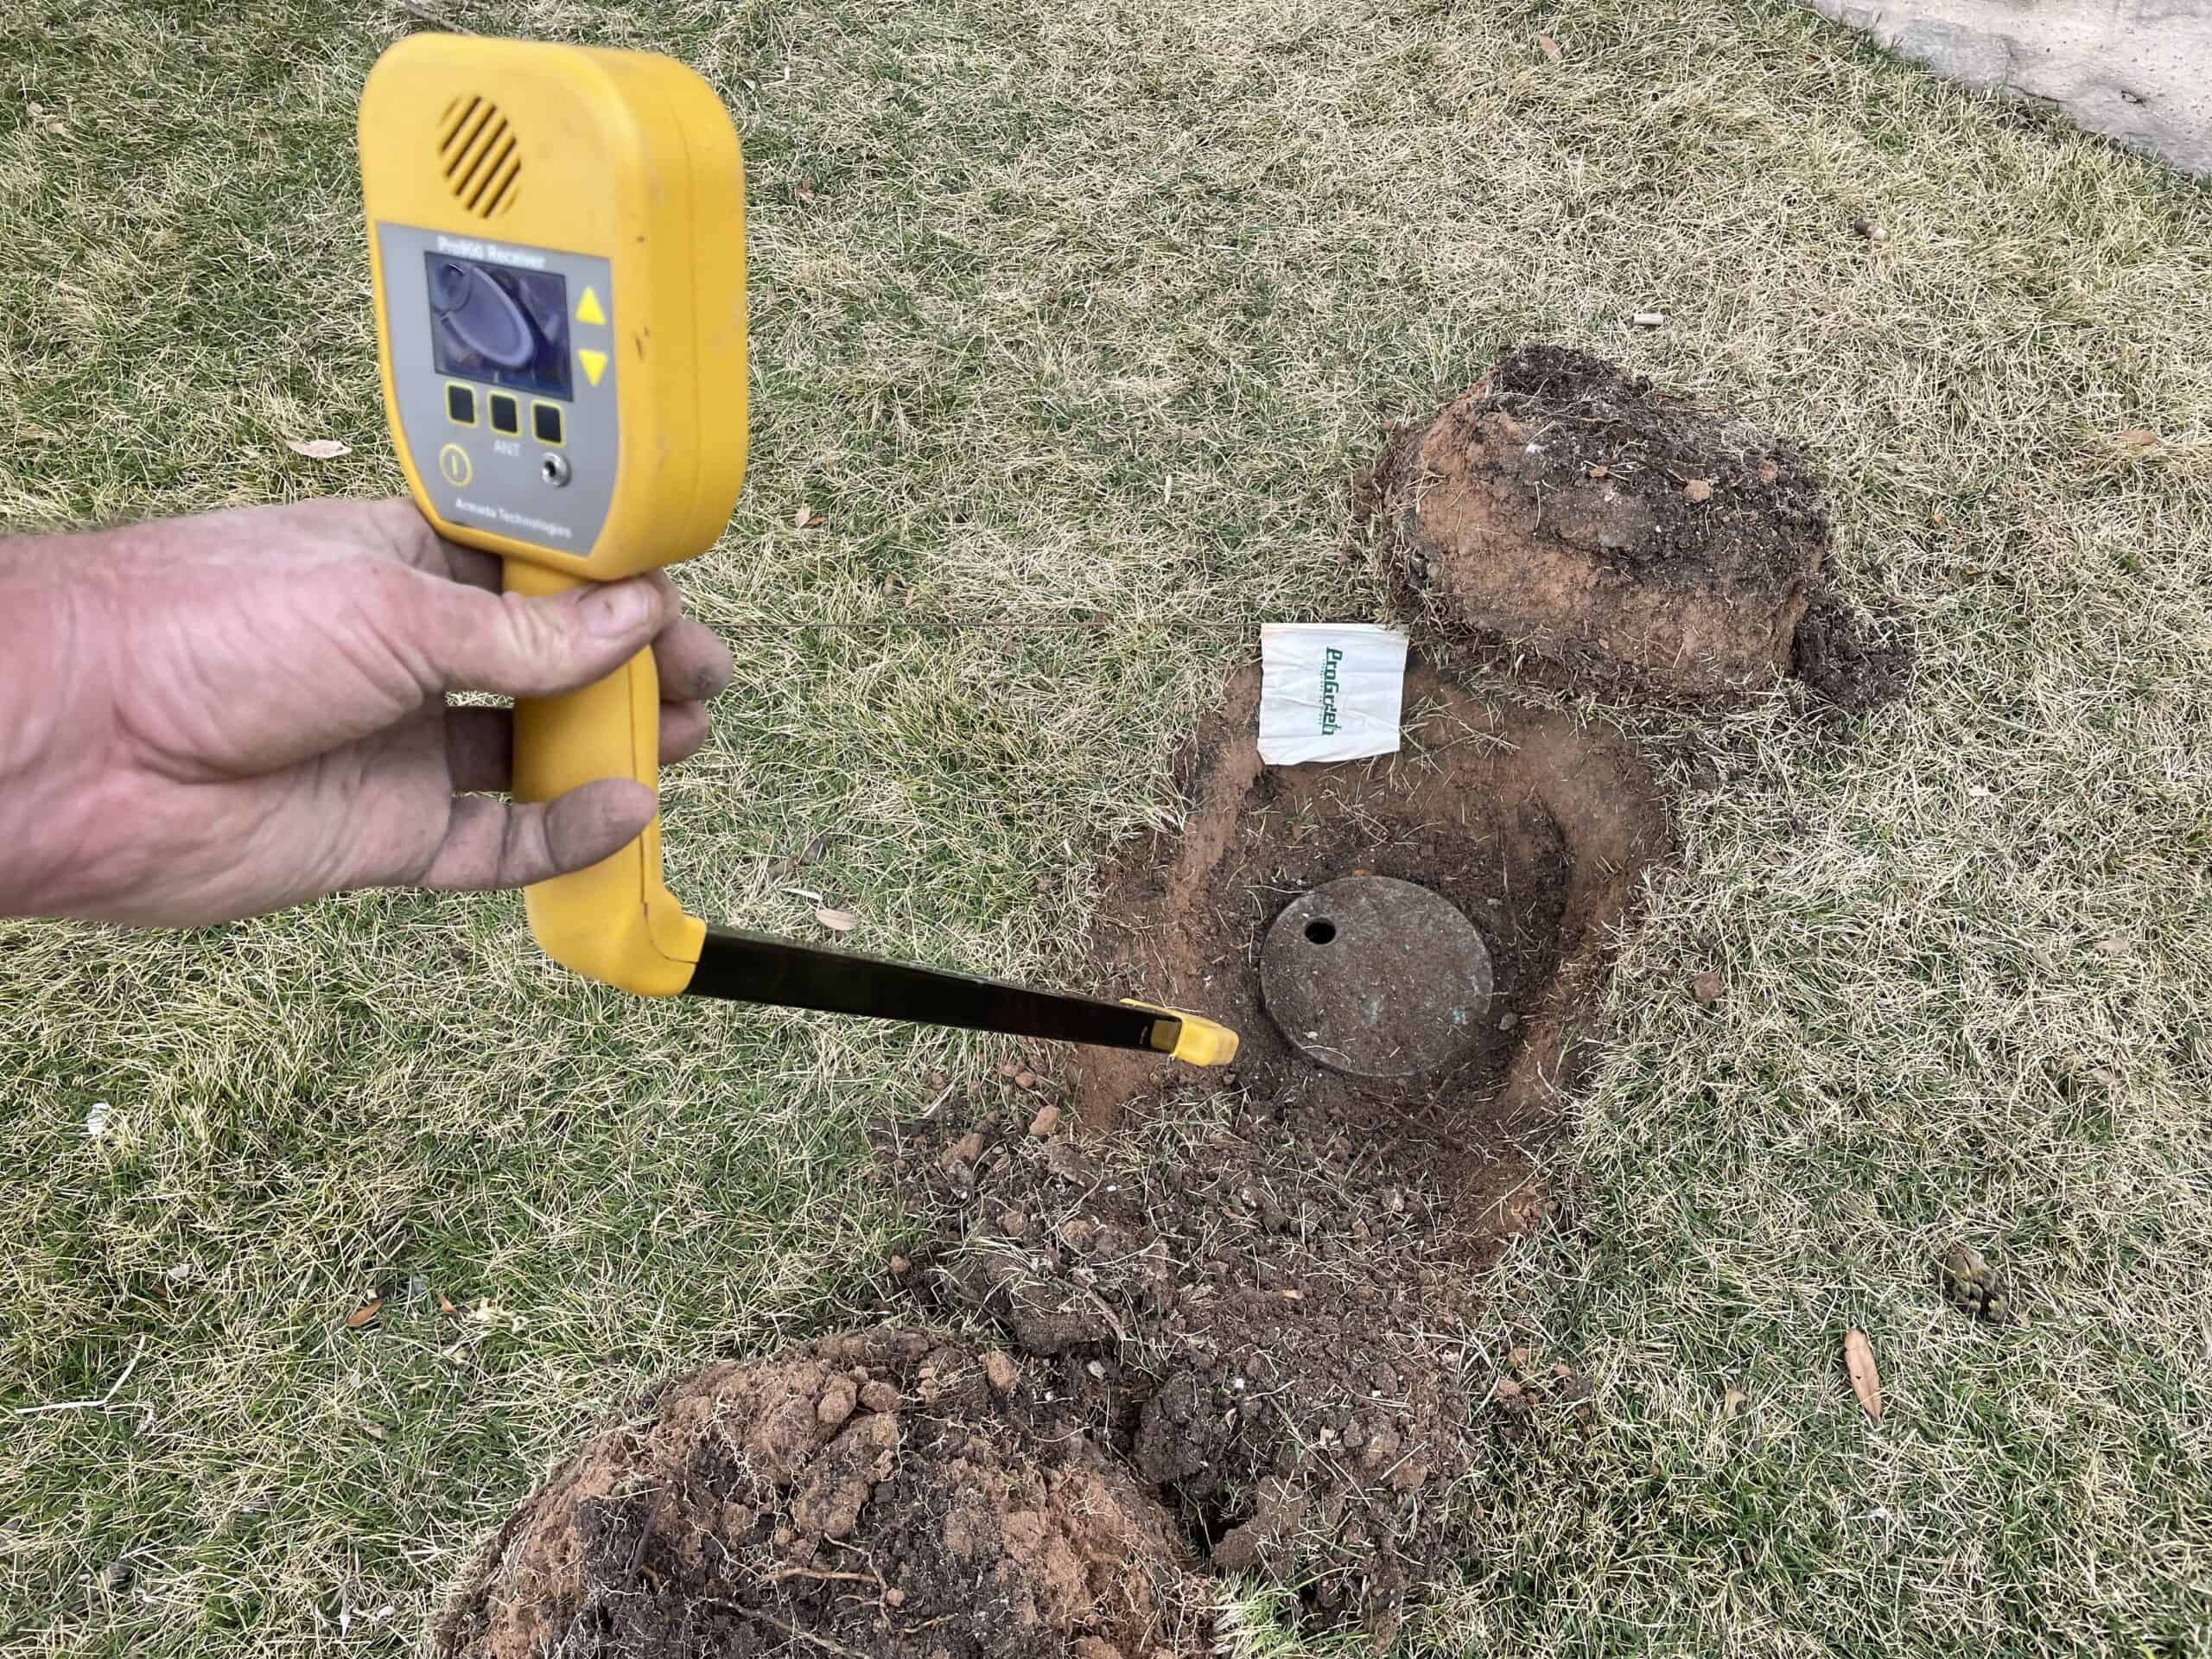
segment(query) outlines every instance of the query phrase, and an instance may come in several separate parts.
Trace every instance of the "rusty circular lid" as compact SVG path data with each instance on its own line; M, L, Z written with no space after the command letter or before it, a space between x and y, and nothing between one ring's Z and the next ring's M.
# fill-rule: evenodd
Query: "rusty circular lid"
M1491 963L1480 934L1457 906L1428 888L1393 878L1359 874L1330 882L1296 899L1279 915L1265 938L1259 968L1268 1011L1287 1039L1307 1058L1337 1071L1371 1078L1404 1077L1439 1068L1457 1058L1476 1039L1494 987Z

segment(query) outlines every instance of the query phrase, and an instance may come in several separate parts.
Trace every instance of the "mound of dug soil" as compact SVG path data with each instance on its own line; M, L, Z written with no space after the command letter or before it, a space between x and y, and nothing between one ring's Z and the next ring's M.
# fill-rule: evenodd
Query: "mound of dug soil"
M767 1362L709 1365L665 1389L645 1426L605 1432L563 1465L496 1535L444 1619L435 1650L454 1659L669 1659L813 1652L917 1659L1170 1659L1198 1652L1206 1593L1187 1570L1188 1554L1160 1505L1026 1378L1014 1360L920 1330L886 1327L817 1342Z
M1828 524L1818 479L1796 444L1707 410L1591 355L1554 346L1530 345L1513 351L1428 422L1398 436L1361 493L1367 511L1381 518L1397 576L1449 634L1577 677L1694 704L1738 700L1795 674L1827 699L1858 709L1903 695L1910 682L1910 649L1878 643L1834 591Z

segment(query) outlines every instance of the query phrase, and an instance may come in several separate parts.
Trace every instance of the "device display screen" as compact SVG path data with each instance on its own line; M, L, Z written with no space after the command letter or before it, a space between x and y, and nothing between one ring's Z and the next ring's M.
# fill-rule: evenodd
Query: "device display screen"
M557 273L518 270L431 251L425 256L435 365L440 373L568 400L572 394L566 279Z

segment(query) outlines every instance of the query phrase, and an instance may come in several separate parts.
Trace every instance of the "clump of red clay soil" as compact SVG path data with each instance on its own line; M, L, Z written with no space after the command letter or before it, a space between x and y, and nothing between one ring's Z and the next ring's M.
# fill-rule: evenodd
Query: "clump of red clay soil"
M1792 675L1830 702L1855 711L1902 696L1910 685L1910 648L1879 639L1839 595L1820 481L1797 445L1710 410L1591 355L1553 345L1516 348L1427 423L1401 433L1357 492L1363 515L1380 524L1393 577L1446 635L1511 658L1519 667L1696 706L1745 699Z
M448 1659L677 1659L811 1652L917 1659L1177 1659L1202 1652L1207 1595L1162 1507L1012 1357L924 1330L887 1327L817 1341L768 1361L710 1364L664 1390L644 1423L606 1431L563 1464L492 1539L443 1618L434 1647Z
M1205 1010L1239 1029L1244 1046L1231 1073L1196 1073L1101 1050L1076 1055L1071 1115L1001 1109L980 1126L927 1124L896 1135L886 1151L938 1236L914 1273L941 1300L995 1318L1147 1483L1165 1494L1212 1567L1296 1586L1309 1616L1325 1624L1356 1618L1387 1641L1418 1592L1459 1555L1489 1436L1484 1402L1528 1403L1480 1336L1479 1268L1548 1209L1535 1160L1556 1134L1615 928L1633 906L1643 870L1672 846L1649 774L1623 742L1554 713L1478 696L1416 666L1408 681L1405 749L1374 760L1269 770L1255 751L1256 673L1241 675L1190 754L1182 833L1127 849L1106 868L1093 945L1108 990ZM1298 894L1355 873L1417 881L1475 921L1489 950L1497 988L1465 1048L1441 1070L1399 1079L1353 1077L1313 1064L1277 1030L1262 1005L1258 942Z

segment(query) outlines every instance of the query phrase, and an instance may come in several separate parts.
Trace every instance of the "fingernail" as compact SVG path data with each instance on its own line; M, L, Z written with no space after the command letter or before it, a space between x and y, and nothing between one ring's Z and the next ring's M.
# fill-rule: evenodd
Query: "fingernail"
M588 631L599 637L612 637L636 632L647 623L657 607L657 595L650 584L639 580L627 580L598 587L587 593L579 603Z

